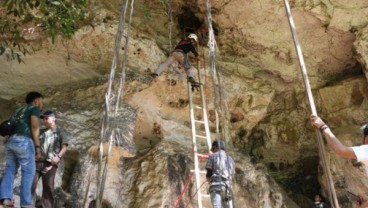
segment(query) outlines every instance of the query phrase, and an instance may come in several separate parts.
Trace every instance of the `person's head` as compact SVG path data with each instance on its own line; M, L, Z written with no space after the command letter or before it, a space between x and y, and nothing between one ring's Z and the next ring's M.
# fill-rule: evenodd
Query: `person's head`
M190 35L189 33L188 39L193 40L195 43L198 42L198 38L196 34L192 33Z
M43 95L41 93L32 91L28 93L25 99L25 102L28 104L34 104L32 105L39 107L42 111L43 105Z
M364 144L368 144L368 124L366 124L361 127L363 140L362 143Z
M44 112L40 117L40 118L44 120L45 126L48 128L54 128L56 125L56 116L54 112L50 110L48 110Z
M222 141L215 140L212 144L211 152L212 150L212 152L216 152L220 150L220 149L225 150L225 143Z
M318 193L317 196L316 194L314 198L315 202L320 202L322 199L320 195Z

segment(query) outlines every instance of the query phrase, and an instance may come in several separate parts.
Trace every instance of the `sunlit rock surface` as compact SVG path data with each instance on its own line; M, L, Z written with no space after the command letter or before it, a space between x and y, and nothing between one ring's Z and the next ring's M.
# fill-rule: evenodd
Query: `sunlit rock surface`
M308 207L317 192L327 196L327 186L320 164L316 139L308 120L311 111L306 96L304 85L282 1L211 0L218 50L216 58L222 77L222 95L227 105L229 114L231 141L228 145L230 154L234 157L237 165L234 186L237 207ZM125 125L135 125L131 129L134 145L128 143L113 149L105 188L104 201L114 207L173 207L193 167L191 134L186 79L182 70L167 72L153 81L148 76L166 57L170 50L169 21L167 10L162 2L135 1L135 10L128 48L121 44L120 53L127 52L127 69L123 100L131 113ZM106 75L110 70L121 2L112 1L94 2L94 16L90 23L80 28L71 40L58 39L54 46L45 38L32 36L30 44L34 47L35 53L24 57L25 65L6 61L5 57L0 57L0 119L6 119L16 107L22 105L26 91L39 90L45 95L46 109L54 109L58 115L58 123L66 129L71 136L70 150L57 177L57 207L87 207L96 198L96 154L107 82ZM298 0L290 2L318 113L325 119L338 138L347 146L361 143L359 127L367 121L368 113L367 70L367 1L326 0L309 1ZM352 161L337 157L328 150L328 157L336 190L342 207L352 207L343 189L347 188L357 193L366 192L368 184L364 176L364 167ZM206 30L198 30L206 21L206 1L173 1L172 46L184 35L182 29L197 29L201 42L206 43ZM213 86L207 69L200 68L206 93L212 138L216 138L214 113ZM195 190L192 184L179 207L184 207ZM200 48L201 55L207 56L208 50L203 43ZM204 142L199 144L201 151L206 151L208 145ZM0 157L2 171L4 166L4 157ZM122 146L135 146L127 150ZM137 154L130 154L135 147ZM4 152L1 144L0 152Z

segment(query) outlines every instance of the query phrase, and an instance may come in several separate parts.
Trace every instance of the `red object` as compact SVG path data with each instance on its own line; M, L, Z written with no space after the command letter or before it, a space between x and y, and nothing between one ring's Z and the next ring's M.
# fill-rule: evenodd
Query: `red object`
M174 208L177 208L179 206L180 202L182 199L190 183L190 182L194 175L194 173L193 171L187 180L185 184L184 188L176 202Z
M208 158L210 153L205 154L201 155L197 158L199 158L199 162L205 162Z

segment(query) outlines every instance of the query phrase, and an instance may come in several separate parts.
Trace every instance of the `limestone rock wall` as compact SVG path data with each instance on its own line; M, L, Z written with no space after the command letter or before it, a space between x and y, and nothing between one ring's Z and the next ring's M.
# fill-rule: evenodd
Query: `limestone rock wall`
M326 196L326 184L319 170L318 151L313 131L308 121L310 112L284 8L282 1L218 0L212 2L212 12L218 46L217 63L221 71L223 88L222 94L228 107L232 144L231 153L236 158L237 172L234 183L237 205L251 207L305 207L316 192L321 192ZM175 201L192 167L188 101L185 76L181 70L170 70L152 82L148 76L166 57L170 50L168 9L163 2L137 0L136 3L129 48L121 48L120 53L128 51L127 82L124 89L124 101L136 111L134 139L138 152L135 158L123 159L124 155L115 151L104 199L116 207L170 207ZM60 207L82 206L87 177L96 170L85 171L87 167L94 166L91 150L99 136L100 121L106 82L105 75L110 69L120 3L114 1L96 2L92 23L80 28L73 38L67 41L60 39L53 45L40 37L31 43L35 49L35 54L24 57L25 65L8 62L0 56L0 98L5 99L0 104L1 119L8 117L15 108L23 102L24 93L29 90L41 90L46 96L46 107L57 111L61 123L73 137L70 148L79 161L71 158L66 160L66 172L69 190L59 192L68 204L59 204ZM367 121L367 20L367 3L360 1L330 0L290 1L299 39L303 52L318 111L345 144L351 145L359 143L359 126ZM184 32L202 31L201 42L206 42L206 30L196 30L206 23L206 1L173 1L172 45L182 38ZM363 177L356 177L362 174L362 166L329 154L332 171L339 198L347 208L351 205L346 199L343 189L347 187L357 192L364 192L367 184ZM211 80L207 69L201 69L205 86L212 134L215 139L214 105ZM92 184L86 205L94 199L95 189ZM201 55L207 56L208 50L203 43L200 48ZM206 144L200 143L201 148L206 149Z

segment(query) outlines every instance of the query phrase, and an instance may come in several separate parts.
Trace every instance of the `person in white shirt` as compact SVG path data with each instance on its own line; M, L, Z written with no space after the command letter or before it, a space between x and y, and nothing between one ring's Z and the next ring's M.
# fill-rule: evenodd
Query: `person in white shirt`
M346 146L340 142L338 138L335 136L331 130L323 120L317 116L311 114L310 121L314 127L320 129L322 133L325 137L327 142L328 147L332 149L334 153L342 157L349 159L355 159L359 162L363 163L368 168L368 123L361 127L362 133L362 145L358 146ZM367 194L360 194L361 201L360 207L368 207L368 198Z
M213 208L219 208L223 207L228 208L233 208L233 203L231 185L231 179L235 172L235 166L234 161L231 156L229 156L225 150L225 145L223 141L216 140L212 143L212 147L211 151L214 153L209 156L206 165L206 169L207 171L206 176L207 180L210 184L209 190L212 204Z

